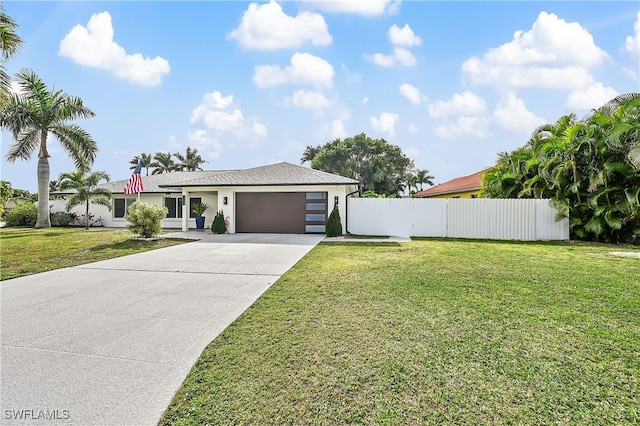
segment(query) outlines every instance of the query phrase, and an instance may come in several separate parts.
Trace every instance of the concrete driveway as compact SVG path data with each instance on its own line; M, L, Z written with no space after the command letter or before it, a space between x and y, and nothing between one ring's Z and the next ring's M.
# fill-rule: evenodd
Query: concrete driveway
M323 239L321 235L238 234L217 236L192 232L187 235L201 237L199 241L138 254L0 282L1 356L1 424L155 425L203 349L283 274Z

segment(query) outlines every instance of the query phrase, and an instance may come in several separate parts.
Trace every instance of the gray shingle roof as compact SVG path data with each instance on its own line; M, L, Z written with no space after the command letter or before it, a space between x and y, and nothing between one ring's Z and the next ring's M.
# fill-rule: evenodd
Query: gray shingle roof
M162 187L173 188L188 186L269 186L300 185L356 185L360 182L356 180L294 164L284 162L243 170L228 171L223 173L194 175L191 178L161 185Z
M146 176L142 176L144 189L143 193L153 193L180 192L183 186L195 187L200 186L274 186L297 185L358 185L358 181L352 179L302 166L295 165L290 163L283 162L275 164L240 170L194 171L186 171ZM129 179L114 181L98 185L116 194L122 193ZM76 191L59 191L51 194L68 194Z

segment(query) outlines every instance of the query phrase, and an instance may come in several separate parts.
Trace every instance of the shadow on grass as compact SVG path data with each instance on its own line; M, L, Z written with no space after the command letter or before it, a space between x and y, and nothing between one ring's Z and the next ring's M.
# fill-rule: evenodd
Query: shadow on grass
M176 245L179 243L185 243L192 242L197 240L174 238L165 238L165 239L149 241L131 239L114 243L98 245L86 250L92 252L97 252L105 250L114 250L118 251L123 250L134 250L142 247L154 249L155 248L161 248ZM172 242L177 244L165 244L165 242Z

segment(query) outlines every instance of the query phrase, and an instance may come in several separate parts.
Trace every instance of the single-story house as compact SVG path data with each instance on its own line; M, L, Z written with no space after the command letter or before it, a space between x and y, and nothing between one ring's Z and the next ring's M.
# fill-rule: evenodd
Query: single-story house
M443 183L434 186L426 190L418 192L411 196L415 198L477 198L482 185L482 178L487 169L484 169L480 171L470 175L459 177Z
M196 228L192 205L197 202L205 203L210 207L205 213L205 228L210 228L217 211L222 211L229 224L227 232L282 233L324 233L327 219L335 204L338 206L344 229L346 229L346 197L359 193L359 181L302 166L283 162L244 170L186 171L146 176L142 176L144 190L139 194L123 194L128 180L110 182L100 185L112 192L112 209L93 204L89 207L95 218L100 217L103 225L109 227L125 227L127 223L125 217L127 208L138 199L143 202L161 205L168 209L168 215L163 221L163 227L185 230ZM74 212L84 214L83 207L77 207Z

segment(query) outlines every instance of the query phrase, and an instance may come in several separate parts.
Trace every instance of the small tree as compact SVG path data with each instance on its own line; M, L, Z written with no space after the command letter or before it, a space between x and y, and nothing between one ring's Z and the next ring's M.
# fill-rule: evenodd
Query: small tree
M214 219L211 227L211 231L216 234L222 234L226 232L227 230L225 221L223 211L218 211Z
M35 226L38 213L37 205L31 201L27 201L18 204L7 213L5 219L7 227L18 226L33 227Z
M128 212L125 218L128 220L127 229L144 238L149 238L159 233L163 224L161 222L166 216L169 210L165 207L161 207L155 204L149 204L141 202L135 202L129 207Z
M341 220L339 212L338 205L336 204L333 209L327 221L326 228L326 235L329 237L334 237L339 236L343 233Z
M109 183L110 177L106 172L98 171L90 173L86 173L79 171L64 173L60 175L59 184L60 190L66 190L71 189L75 190L66 203L66 209L69 213L73 207L84 205L85 209L85 216L84 221L85 229L89 229L89 215L90 203L104 206L111 210L111 192L104 188L98 186L100 181L104 179Z

